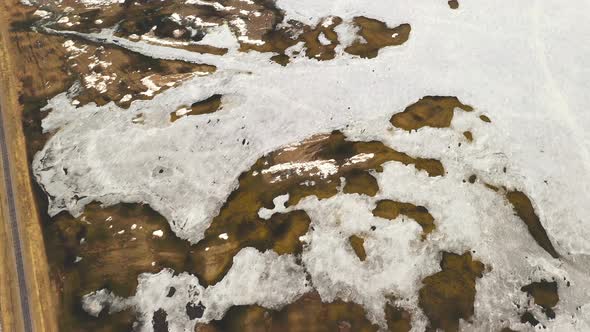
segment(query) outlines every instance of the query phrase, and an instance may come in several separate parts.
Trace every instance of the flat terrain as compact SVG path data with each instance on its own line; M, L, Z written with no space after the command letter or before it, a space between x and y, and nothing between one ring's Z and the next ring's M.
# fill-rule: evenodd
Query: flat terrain
M3 3L0 15L0 108L2 112L4 134L6 138L7 158L2 161L3 170L10 170L8 174L4 173L2 184L2 201L1 206L3 215L2 232L0 232L2 246L0 253L8 259L2 261L4 271L11 271L2 275L2 296L0 300L2 311L2 323L5 331L21 330L28 331L57 331L53 304L54 294L50 285L44 243L36 205L32 192L29 171L29 162L27 158L21 119L22 108L17 101L20 77L16 76L19 65L13 61L15 54L9 34L10 15L12 3L8 1ZM13 203L16 210L16 219L11 220L9 199L15 199ZM12 190L8 190L4 175L11 177ZM20 241L20 254L16 250L15 241ZM17 270L17 264L22 264L22 272ZM20 234L20 239L15 238L14 234ZM27 302L23 308L23 298ZM16 233L13 227L19 228ZM7 193L12 192L12 198ZM25 277L26 281L18 278Z
M179 0L145 1L91 0L31 0L27 5L11 0L0 7L0 75L3 146L0 253L6 274L0 276L0 309L5 331L127 332L227 331L284 332L530 331L540 328L556 331L590 331L590 242L590 228L584 227L590 193L589 115L586 111L590 46L579 42L590 32L590 21L581 19L589 4L567 7L554 0L521 3L444 1L374 0L369 2L300 0Z

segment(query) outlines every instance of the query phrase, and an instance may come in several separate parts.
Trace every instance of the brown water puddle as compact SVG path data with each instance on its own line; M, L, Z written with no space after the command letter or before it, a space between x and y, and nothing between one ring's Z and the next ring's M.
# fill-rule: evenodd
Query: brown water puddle
M320 199L328 198L337 194L341 185L341 177L349 184L350 192L370 194L375 194L375 182L368 180L368 188L362 187L366 180L358 180L359 172L366 172L372 170L386 162L397 161L408 165L412 164L418 169L424 170L431 176L440 176L445 172L442 164L438 160L414 158L390 148L379 142L358 142L348 141L342 133L337 131L327 135L318 135L300 143L271 153L259 159L250 169L239 177L239 187L231 194L205 233L205 238L197 244L191 256L189 271L196 273L203 285L211 285L221 280L231 266L235 254L245 246L255 247L262 251L273 248L276 235L269 229L280 215L274 215L268 222L258 216L258 211L262 208L273 209L273 199L284 194L290 194L286 206L296 205L302 198L314 195ZM298 237L306 233L309 220L304 211L296 211L284 216L296 216L300 221L291 224L306 225L291 233L289 242L298 243ZM293 251L284 251L298 253L300 247ZM366 174L359 177L366 178Z
M528 295L533 297L535 304L541 306L543 309L543 311L549 319L555 319L555 313L553 309L557 304L559 302L559 298L557 282L549 282L545 280L541 280L540 282L533 282L530 284L526 285L521 288L521 291L526 292Z
M302 244L298 238L307 233L311 221L304 211L299 210L284 214L275 214L267 221L260 218L256 215L241 216L241 213L251 213L248 206L231 205L235 210L230 211L224 210L215 219L206 233L206 237L197 244L191 251L188 262L187 270L197 275L201 284L206 287L221 280L233 264L233 257L242 249L246 247L253 247L263 252L271 249L280 254L299 254L302 250ZM246 199L244 204L253 204ZM251 197L256 195L250 192Z
M423 206L417 206L410 203L400 202L389 200L382 200L378 201L374 210L373 211L373 215L379 217L392 220L396 219L400 214L406 216L416 221L422 228L422 240L425 240L426 238L436 227L434 219L427 209Z
M529 233L533 238L537 244L554 258L560 258L559 254L555 249L544 227L536 213L531 200L525 193L516 190L512 191L508 190L505 186L498 186L483 182L484 186L489 189L504 196L512 206L515 213L524 223L527 227ZM477 178L476 175L471 175L468 180L469 183L475 183ZM506 172L506 168L504 168L504 172Z
M346 178L345 184L343 188L343 192L350 194L354 193L361 194L373 197L379 191L379 187L376 178L372 176L369 172L365 171L351 171L349 175Z
M456 0L449 0L448 3L449 7L452 9L458 9L459 7L459 2Z
M470 112L474 110L471 106L461 103L457 97L439 96L426 96L413 104L409 105L403 112L394 114L390 120L391 124L407 131L416 130L423 127L446 128L450 126L453 118L455 108L458 108L466 112Z
M364 261L365 260L367 256L364 247L364 240L363 238L356 235L353 235L349 237L349 242L355 253L360 260L360 261Z
M541 247L554 258L559 258L560 256L558 252L554 248L540 220L535 211L531 201L523 192L517 191L511 191L506 193L506 197L513 207L515 212L526 225L530 234Z
M389 28L385 23L378 20L369 18L362 16L354 17L354 24L359 28L359 32L363 40L357 40L351 45L345 48L345 52L365 58L373 58L377 56L380 49L389 46L397 46L406 42L409 38L411 27L409 24L402 24L393 28Z
M487 123L491 123L491 119L488 116L484 115L480 115L479 117L482 121Z
M473 140L473 135L471 131L467 131L463 132L464 137L470 142L474 141Z
M378 327L367 320L365 311L360 305L350 302L336 301L329 303L323 303L317 293L308 293L293 303L277 311L266 309L259 306L233 306L220 321L214 321L208 324L200 324L195 328L195 332L228 332L232 331L249 332L327 332L371 332L378 331ZM408 312L392 305L388 304L385 309L389 332L408 332L411 328L411 318Z
M187 110L186 112L182 111L187 107L182 107L178 110L170 114L170 121L173 122L183 117L188 116L207 114L215 112L221 109L222 105L222 95L218 94L215 94L205 99L194 103L190 107L190 111Z
M423 286L419 292L419 304L422 309L429 320L427 331L435 331L439 329L447 332L458 331L460 319L467 320L474 314L474 303L476 291L476 279L481 278L484 271L484 264L476 260L472 260L471 254L467 252L462 255L447 252L443 252L440 265L442 270L434 274L423 279Z

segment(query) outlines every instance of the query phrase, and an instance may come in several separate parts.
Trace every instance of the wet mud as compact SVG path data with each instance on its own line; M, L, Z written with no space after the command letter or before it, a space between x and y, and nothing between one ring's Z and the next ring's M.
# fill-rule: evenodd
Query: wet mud
M463 132L464 137L470 142L474 141L473 140L473 135L471 131L467 131Z
M426 331L435 331L438 329L447 332L459 331L459 323L460 319L467 320L474 315L474 305L476 290L476 280L483 276L484 268L484 264L476 260L472 260L471 253L467 252L461 255L447 252L442 252L441 271L434 274L423 279L423 285L419 292L419 304L430 322Z
M195 332L229 332L233 331L248 332L332 332L374 332L380 330L368 320L362 306L351 302L337 301L329 303L323 303L317 293L311 293L303 296L298 300L278 311L269 310L258 306L240 306L232 307L220 321L215 321L208 324L197 325ZM407 332L411 329L410 320L410 314L403 309L388 304L385 309L389 332Z
M261 251L272 250L280 254L301 254L304 245L298 239L309 231L311 220L304 210L273 214L266 220L259 215L260 209L274 209L273 198L288 193L287 208L310 196L325 199L340 193L374 196L380 191L373 173L382 171L383 163L400 162L434 177L445 175L444 167L438 160L413 157L376 142L350 142L340 131L320 135L264 156L239 177L239 187L231 193L199 243L192 245L176 237L163 217L145 205L123 204L104 208L95 203L88 206L79 219L62 213L51 219L44 214L44 233L54 283L59 297L61 329L65 331L132 331L136 316L131 310L110 314L105 310L96 318L82 311L81 296L105 287L120 296L132 296L136 290L138 274L145 272L157 272L166 267L195 274L205 286L215 284L223 278L231 266L235 255L244 247L254 247ZM335 29L342 24L352 24L358 29L356 38L343 52L364 58L375 58L384 47L403 45L411 35L410 24L392 26L375 19L360 16L347 23L338 17L325 17L314 26L295 21L284 22L284 13L271 1L225 1L223 5L230 9L220 10L208 5L188 5L166 0L131 2L91 9L73 4L68 23L53 23L54 28L90 32L119 23L115 35L134 40L152 36L155 41L174 41L173 46L194 52L224 56L228 49L198 43L210 32L190 21L192 15L209 24L227 24L239 40L240 51L274 53L271 60L285 66L295 57L302 56L321 61L335 59L340 42ZM205 75L216 71L211 65L152 59L114 46L104 46L86 41L33 33L29 28L36 20L31 11L13 25L12 39L23 57L21 104L29 158L44 145L51 134L42 134L40 123L45 113L39 111L48 99L66 90L78 81L81 85L70 93L82 105L93 102L100 106L112 102L126 108L133 100L147 99L194 75ZM280 310L270 310L257 306L235 306L219 321L197 326L196 331L377 331L360 305L341 301L324 304L316 293L310 293ZM457 331L460 319L469 320L473 315L477 279L482 277L484 266L467 252L462 255L443 252L439 272L425 278L419 293L419 304L429 321L429 330ZM417 130L424 127L449 128L456 108L469 113L474 109L456 97L426 96L390 118L391 124L406 131ZM527 195L511 190L506 197L537 243L554 258L559 258ZM425 207L403 202L380 200L372 212L376 216L392 220L403 214L421 225L423 241L436 227L434 219ZM521 287L550 319L556 317L553 309L559 301L556 283L543 280ZM172 123L182 117L211 113L222 108L221 95L214 95L189 106L186 113L171 112ZM410 331L411 313L389 303L384 309L389 331ZM368 257L360 234L349 237L349 244L361 262ZM151 323L155 331L168 331L167 312L158 309ZM199 304L187 303L184 309L191 320L199 318L204 310ZM522 321L535 325L540 323L529 310L522 313ZM458 9L458 0L447 1L450 8ZM473 142L473 133L464 131L464 138ZM490 117L481 114L479 120L490 123ZM497 192L501 188L483 183ZM171 19L173 13L179 14L180 20ZM474 175L467 180L474 184L477 179Z
M450 127L454 114L454 110L458 108L466 112L470 112L474 110L471 106L461 103L457 97L437 96L427 96L422 98L418 101L410 105L402 112L394 114L390 120L391 124L396 127L403 129L407 131L417 130L423 127L444 128ZM466 134L468 140L469 138Z
M458 9L459 7L459 2L456 0L449 0L448 2L448 6L452 9Z
M360 260L360 261L364 261L365 260L367 256L364 247L364 240L363 238L356 235L353 235L349 237L349 242L354 251L356 255Z
M491 119L488 116L484 115L480 115L479 117L482 121L487 123L491 123Z
M201 101L194 102L189 108L184 107L170 114L170 121L174 122L183 117L188 116L192 116L212 113L217 111L222 108L222 95L218 94L215 94Z
M411 26L408 24L403 24L393 28L389 28L385 23L378 20L369 18L362 16L358 16L353 19L354 24L359 28L359 34L362 39L358 40L358 39L351 45L345 48L345 52L365 58L375 58L378 54L380 49L389 46L397 46L406 42L409 38L411 30Z
M76 219L66 213L62 213L51 219L44 225L46 248L54 282L59 292L60 316L60 328L65 331L131 331L121 326L130 327L135 320L135 314L129 310L109 316L106 311L97 318L90 316L81 309L81 297L93 291L105 288L120 296L132 296L136 291L138 275L145 272L155 273L166 267L180 271L184 270L189 247L188 242L177 238L171 230L167 220L146 205L132 204L121 204L103 209L99 204L94 203L87 206L83 215ZM157 233L162 230L162 236L153 235Z
M344 178L350 192L373 196L378 189L375 179L367 172L386 162L395 161L424 170L431 176L440 176L445 172L442 164L438 160L414 158L390 148L379 142L360 142L348 141L341 132L336 131L329 134L315 136L298 144L286 147L262 157L246 172L239 176L239 187L231 193L205 233L205 238L197 244L191 256L189 271L194 271L204 285L214 284L221 280L233 263L233 256L246 245L263 251L274 247L276 235L270 228L275 223L277 218L296 218L286 224L296 226L297 231L288 232L292 251L281 251L285 253L298 253L300 249L298 237L306 233L310 221L304 211L284 215L274 214L268 222L257 214L262 208L271 209L275 208L273 200L278 196L289 194L286 207L295 205L302 199L309 196L315 196L321 199L329 198L337 194Z
M207 53L222 56L227 53L228 49L203 43L204 38L215 28L226 25L237 38L242 52L255 51L267 53L275 53L270 60L282 65L287 65L293 57L301 56L322 61L330 60L336 58L336 47L340 44L338 36L334 29L343 22L341 18L334 16L323 17L314 27L295 20L285 20L283 11L272 1L261 0L251 1L230 0L219 3L205 1L195 4L188 4L165 0L160 2L141 2L105 5L100 8L89 9L74 3L66 14L59 17L63 20L56 21L56 17L46 22L38 18L37 24L47 24L53 29L85 32L98 32L102 28L116 26L115 35L135 41L141 40L148 43L173 47L200 53ZM411 27L407 23L392 27L379 20L358 15L350 22L358 31L358 35L351 45L345 45L344 52L365 58L374 58L382 48L401 45L407 41L410 35ZM60 5L45 7L49 12L64 12ZM287 49L300 43L303 47L288 54ZM25 25L32 25L36 19L31 16Z
M533 282L529 284L522 287L521 291L525 292L533 298L535 304L541 306L543 311L548 319L555 319L555 313L553 309L559 301L558 286L556 281L551 282L544 280L539 281L541 282Z
M375 216L391 220L395 220L398 216L403 215L416 221L422 228L422 240L424 240L436 227L433 216L429 212L424 206L417 206L410 203L400 202L389 200L381 200L377 202L375 209L371 212Z
M506 197L513 207L516 214L525 224L530 234L537 243L541 247L554 258L559 258L560 256L553 246L552 242L549 238L545 229L536 213L531 201L527 195L519 191L511 191L506 193Z

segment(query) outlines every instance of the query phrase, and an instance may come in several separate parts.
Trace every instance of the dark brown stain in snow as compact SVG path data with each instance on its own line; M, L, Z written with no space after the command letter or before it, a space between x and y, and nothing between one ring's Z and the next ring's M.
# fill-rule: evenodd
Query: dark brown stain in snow
M506 197L513 207L515 212L518 216L526 225L530 234L539 245L554 258L559 258L560 256L553 246L539 218L536 213L531 201L527 195L519 191L511 191L506 193Z
M408 106L403 112L394 114L390 121L394 126L408 131L419 129L423 127L445 128L450 126L453 118L455 107L470 113L473 109L471 106L461 103L457 97L437 96L427 96L422 98L418 101Z
M207 114L215 112L222 108L222 95L218 94L215 94L205 99L194 103L190 107L190 111L184 114L177 114L178 111L172 112L170 115L170 121L173 122L183 117L188 116Z
M559 301L558 286L556 281L551 282L544 280L539 281L541 282L533 282L521 288L521 291L526 292L528 295L533 297L535 304L541 306L543 310L547 317L551 319L555 318L555 313L553 309Z
M353 19L354 24L359 28L359 34L362 39L358 39L349 46L345 48L345 52L365 58L373 58L377 56L380 49L389 46L396 46L405 43L409 38L411 30L411 26L408 24L402 24L396 27L390 28L383 22L378 20L369 18L362 16L358 16Z
M423 279L423 285L419 292L419 304L422 309L430 321L426 331L435 331L438 329L448 332L459 331L459 319L468 320L474 313L474 303L476 291L476 280L482 277L484 269L484 264L476 260L472 260L471 253L467 252L462 255L447 252L443 252L440 265L442 270L434 274Z
M491 123L491 120L488 116L484 115L480 115L479 119L480 118L483 121L487 123Z
M154 332L169 332L167 318L168 315L166 311L162 309L158 309L158 310L154 312L152 320L152 325Z
M436 226L434 222L434 219L427 209L423 206L417 206L411 203L399 202L391 200L382 200L377 202L375 209L373 211L373 215L379 217L391 220L395 219L400 215L406 216L416 221L422 228L422 241L434 230Z
M278 311L266 309L257 305L247 306L236 306L231 308L221 320L212 322L208 324L198 324L194 332L281 332L285 331L294 332L375 332L380 329L368 320L362 306L351 302L346 302L339 300L327 303L322 301L317 293L310 293L303 296L293 303L287 305ZM408 332L411 328L411 317L409 312L393 305L389 304L384 308L389 332Z
M464 137L470 142L474 141L473 140L473 135L471 131L467 131L463 132Z
M353 235L349 237L349 242L355 253L360 260L360 261L364 261L365 260L367 256L364 247L364 240L363 238L356 235Z
M295 205L302 199L309 196L315 196L321 200L338 194L343 177L349 185L347 191L364 194L374 195L378 189L376 182L367 172L386 162L395 161L424 170L431 176L441 176L445 171L439 160L415 158L392 149L377 141L367 142L349 141L341 132L335 131L330 134L316 135L293 146L280 149L260 158L250 169L239 176L239 188L231 193L205 233L205 238L197 244L191 256L189 270L195 272L204 285L214 284L222 279L233 263L233 256L244 247L254 247L262 251L272 249L281 254L301 252L300 236L306 233L311 221L304 211L294 211L287 214L274 214L269 221L258 217L258 211L262 208L273 209L274 205L273 199L280 195L290 194L285 206ZM317 162L331 165L332 173L323 173L316 166L297 171L292 165L307 165ZM220 239L219 234L227 233L228 240Z

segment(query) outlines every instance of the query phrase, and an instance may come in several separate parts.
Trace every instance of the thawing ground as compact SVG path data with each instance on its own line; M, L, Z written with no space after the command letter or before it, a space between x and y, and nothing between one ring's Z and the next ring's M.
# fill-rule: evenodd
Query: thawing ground
M229 49L225 55L206 54L114 36L112 30L70 33L52 27L51 32L73 38L69 46L83 40L117 45L150 57L216 65L215 73L193 76L162 91L144 81L152 100L134 100L126 110L115 104L75 106L73 89L49 100L42 129L54 134L32 162L35 177L48 195L52 215L64 210L79 216L87 204L146 203L165 217L178 237L197 245L245 173L263 156L291 145L286 152L313 136L339 130L349 141L376 141L416 158L437 159L444 165L444 174L434 176L412 164L388 161L369 174L379 183L376 194L346 193L344 179L337 194L320 200L312 194L285 208L286 195L278 195L273 212L262 208L258 215L265 220L272 214L304 210L312 220L308 232L299 238L304 247L299 255L244 248L233 258L233 265L218 283L206 285L190 272L165 270L156 274L142 273L136 294L126 299L99 289L84 299L84 309L96 316L108 304L112 312L133 306L142 329L151 331L154 311L166 310L170 331L192 331L196 323L220 319L231 306L255 304L276 310L315 290L326 303L339 299L361 304L371 322L386 330L385 305L394 298L395 305L411 313L412 330L421 331L437 324L421 304L420 293L425 278L440 272L442 252L461 254L468 252L486 267L476 279L473 315L456 317L461 330L533 329L531 321L523 320L519 307L527 307L543 327L555 331L585 331L590 329L590 241L585 219L589 213L590 173L590 117L586 100L590 85L590 22L585 17L590 1L566 5L555 0L505 3L498 1L465 1L454 11L443 1L344 1L278 0L275 5L284 11L286 17L313 26L328 16L338 16L344 22L334 29L340 41L333 58L325 61L293 56L285 67L271 60L274 52L238 52L238 38L226 24L211 30L206 41ZM408 22L412 27L407 42L379 49L376 57L360 57L344 50L355 39L354 17L371 17L394 27ZM407 131L389 119L426 96L455 96L474 111L455 110L450 126L425 126ZM422 240L420 224L409 222L393 222L372 213L378 201L386 199L425 206L434 219L435 229ZM558 256L550 253L528 230L502 192L525 192ZM330 159L297 164L288 162L260 171L272 174L306 173L320 181L337 173L345 165ZM560 301L551 308L556 315L545 315L547 307L534 306L522 286L543 280L557 283ZM219 111L170 119L171 112L219 94L222 106ZM361 260L349 244L349 237L361 234L366 258ZM203 307L202 317L192 320L184 314L187 301ZM171 299L165 296L172 285L178 295ZM367 154L344 162L355 163Z

